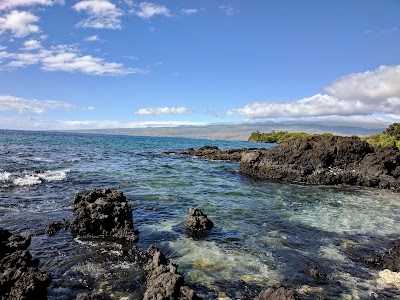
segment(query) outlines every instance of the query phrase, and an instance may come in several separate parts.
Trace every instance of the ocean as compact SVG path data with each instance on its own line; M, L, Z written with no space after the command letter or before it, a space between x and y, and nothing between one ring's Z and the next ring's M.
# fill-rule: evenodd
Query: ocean
M123 245L114 241L73 238L69 231L61 231L52 236L45 235L44 230L47 222L73 218L73 195L95 188L108 188L121 190L132 205L134 227L140 231L139 240L135 245L144 251L154 243L177 265L185 277L185 281L207 299L228 298L237 299L246 297L246 289L262 289L269 285L279 283L292 287L306 298L314 299L319 295L327 299L400 299L400 278L371 268L356 258L364 256L373 251L384 251L390 241L397 239L400 222L400 196L390 191L364 188L292 185L257 180L239 174L239 163L227 161L210 161L199 158L162 153L166 151L182 151L207 145L214 145L222 148L273 147L269 144L212 140L80 134L66 133L9 131L1 130L0 135L0 226L16 233L32 235L31 254L40 259L40 268L51 273L53 281L49 289L49 299L74 299L78 292L104 290L115 299L133 299L141 294L137 289L141 279L133 263L123 257ZM204 238L193 239L187 236L183 224L190 207L197 207L203 210L214 223L214 229ZM324 278L313 278L304 271L311 265L319 269Z

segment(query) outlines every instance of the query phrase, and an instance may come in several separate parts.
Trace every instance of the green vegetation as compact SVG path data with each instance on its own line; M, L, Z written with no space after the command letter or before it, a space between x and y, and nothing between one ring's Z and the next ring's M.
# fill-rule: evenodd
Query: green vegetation
M248 140L250 142L254 142L275 143L279 143L297 138L304 137L309 137L319 135L317 134L310 134L303 132L298 132L290 133L286 131L279 131L277 132L273 131L270 133L262 133L257 130L256 132L252 132ZM321 135L332 136L332 134L328 133L324 133Z
M399 150L400 148L400 123L395 123L391 125L382 133L378 134L374 134L370 136L362 138L362 140L364 140L374 147L391 147L396 146Z
M400 123L394 123L387 128L383 133L370 135L372 136L363 137L362 140L367 141L371 146L376 147L391 147L395 146L400 150ZM257 131L251 133L250 137L248 139L249 142L279 143L297 138L303 137L307 137L316 136L320 134L310 134L303 132L296 132L290 133L286 131L273 131L269 133L263 133L257 130ZM321 135L330 136L334 136L330 133L322 133Z

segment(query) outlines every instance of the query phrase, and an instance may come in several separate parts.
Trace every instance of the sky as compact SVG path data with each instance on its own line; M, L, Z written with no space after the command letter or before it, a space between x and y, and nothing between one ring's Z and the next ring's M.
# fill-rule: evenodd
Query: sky
M0 0L0 128L37 130L118 128L274 121L319 122L329 121L359 124L400 122L400 0L296 0L240 0L176 0L145 2L130 0Z

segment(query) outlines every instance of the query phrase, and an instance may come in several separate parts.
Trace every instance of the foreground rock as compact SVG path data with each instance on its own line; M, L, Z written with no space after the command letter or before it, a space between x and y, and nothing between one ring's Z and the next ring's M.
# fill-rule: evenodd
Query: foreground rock
M293 183L301 183L321 185L336 185L340 184L395 189L400 189L400 151L396 148L373 148L366 142L362 141L357 137L321 136L317 136L309 138L301 138L285 142L279 145L269 149L249 151L243 153L240 163L240 173L264 179Z
M122 239L133 242L137 240L137 231L134 231L132 219L132 209L122 192L108 189L96 189L88 192L82 196L76 195L74 202L74 218L71 223L70 227L74 236L108 236Z
M26 249L29 247L31 240L29 236L26 237L12 234L7 230L0 228L0 299L16 300L25 299L34 299L36 300L47 299L47 288L51 282L51 278L49 274L41 271L38 269L39 259L33 259L30 253Z
M185 222L186 229L188 230L190 234L194 235L199 236L205 235L213 227L213 223L212 221L208 219L207 215L203 213L200 209L196 208L190 208L189 211L189 215Z
M279 285L269 287L267 290L261 292L256 298L255 296L255 300L294 300L298 299L298 298L295 293L291 290L286 288Z
M156 300L160 299L167 300L180 299L191 300L200 299L192 289L184 285L184 277L177 271L177 266L168 261L162 252L154 246L149 248L148 252L149 259L144 268L146 280L146 289L143 300Z

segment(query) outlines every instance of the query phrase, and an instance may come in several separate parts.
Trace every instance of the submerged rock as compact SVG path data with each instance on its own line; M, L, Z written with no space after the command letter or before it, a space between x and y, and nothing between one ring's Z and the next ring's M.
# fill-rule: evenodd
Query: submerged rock
M294 300L299 299L293 291L279 285L275 285L270 287L266 290L261 292L256 298L255 296L255 300Z
M70 222L66 220L63 218L62 220L58 221L51 222L46 225L45 232L46 234L51 235L55 234L58 231L62 229L67 230L70 226Z
M88 192L82 196L76 195L74 202L74 218L71 223L70 227L74 236L109 236L127 240L132 242L138 239L137 235L138 231L134 230L132 218L132 209L122 192L108 189L97 189Z
M366 142L361 140L357 137L323 136L306 137L284 142L279 145L269 149L249 151L243 153L240 163L240 173L254 177L291 183L301 183L321 185L336 185L341 184L396 189L400 189L400 150L393 148L373 148Z
M365 259L364 262L371 264L382 269L387 269L393 272L400 272L400 241L397 241L387 252L381 253L373 257Z
M196 208L190 208L188 217L185 222L186 229L192 234L195 235L204 235L213 227L213 223L212 221L208 219L207 215L203 213L200 209Z
M14 235L4 229L0 228L0 299L16 300L25 299L34 299L36 300L47 299L47 288L51 282L51 278L49 274L38 269L39 259L33 259L30 253L26 250L29 246L31 240L29 236L25 237L20 235Z
M177 266L171 263L159 249L152 245L147 251L149 259L144 268L146 280L146 289L143 300L156 300L160 299L167 300L179 299L192 300L200 299L192 289L184 285L184 278L178 271Z
M90 293L81 293L77 295L76 300L106 300L110 299L110 298L102 294Z

